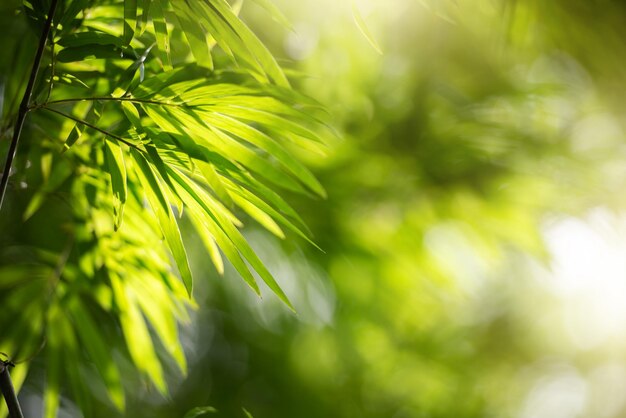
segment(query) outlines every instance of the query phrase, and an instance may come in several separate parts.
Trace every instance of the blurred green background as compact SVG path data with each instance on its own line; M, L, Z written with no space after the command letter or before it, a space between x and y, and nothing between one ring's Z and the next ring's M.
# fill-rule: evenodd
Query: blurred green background
M249 238L298 310L296 316L271 294L259 300L231 268L220 278L202 252L200 240L187 233L187 243L198 248L193 259L199 305L192 325L181 330L190 365L187 378L171 372L172 396L167 400L139 384L128 405L128 417L179 417L196 405L213 405L219 412L213 416L244 417L243 406L256 418L271 417L501 417L546 418L626 416L626 228L624 192L626 184L626 82L626 3L608 0L384 0L342 1L275 1L294 26L283 29L253 2L243 4L242 15L291 71L301 89L327 105L342 139L330 144L327 156L304 156L328 192L326 201L293 195L289 198L309 226L321 251L291 235L284 242L263 232L249 231ZM35 417L38 393L35 379L21 393ZM377 53L354 20L363 18L383 54ZM67 402L61 416L75 416L77 410ZM99 417L116 416L103 402Z

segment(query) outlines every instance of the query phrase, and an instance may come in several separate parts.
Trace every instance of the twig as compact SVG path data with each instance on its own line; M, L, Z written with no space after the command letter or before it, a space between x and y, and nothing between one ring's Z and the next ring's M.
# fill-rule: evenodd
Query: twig
M42 106L40 108L57 114L93 129L103 134L127 145L135 149L140 152L144 153L144 150L140 148L136 145L121 137L105 130L83 120L50 107Z
M39 42L29 80L23 97L19 109L13 136L12 140L10 144L5 164L2 178L0 181L0 209L1 207L7 187L11 169L16 152L24 121L29 109L29 104L43 54L50 31L54 14L57 6L58 0L52 0L46 21Z
M9 412L9 418L24 418L21 408L12 383L9 371L9 366L13 366L13 363L9 361L0 361L0 390L5 399Z
M54 50L55 48L54 37L51 33L50 39L51 61L51 72L49 85L47 95L45 101L47 102L49 99L53 89L55 73L55 54Z
M28 110L36 110L42 108L44 108L48 105L52 104L71 103L85 101L107 101L124 102L128 102L159 105L166 106L182 106L186 103L173 103L168 101L166 102L153 100L124 97L117 97L105 96L103 97L96 97L74 98L63 99L50 101L37 105L31 106Z

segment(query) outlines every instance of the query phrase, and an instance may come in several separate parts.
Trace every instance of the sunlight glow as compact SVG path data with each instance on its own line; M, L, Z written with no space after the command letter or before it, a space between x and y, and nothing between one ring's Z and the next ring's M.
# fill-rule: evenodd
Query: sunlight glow
M622 342L626 333L626 258L626 219L611 214L608 210L600 208L592 211L585 220L569 219L557 223L548 228L546 234L548 248L553 257L553 275L545 282L549 289L561 300L565 327L574 344L580 349L591 349L609 341Z

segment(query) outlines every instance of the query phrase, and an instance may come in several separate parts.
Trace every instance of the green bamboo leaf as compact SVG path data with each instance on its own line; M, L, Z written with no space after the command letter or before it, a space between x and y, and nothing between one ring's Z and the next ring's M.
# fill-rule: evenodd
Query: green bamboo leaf
M156 123L166 131L170 130L183 132L193 138L209 149L241 163L243 165L276 185L295 192L307 193L301 184L272 164L256 151L218 129L207 127L200 117L191 113L175 108L159 109L149 106L144 106L145 110ZM176 121L180 123L171 123Z
M169 172L180 194L185 202L190 208L190 216L194 219L199 231L208 231L229 260L249 286L258 294L260 294L260 290L254 278L239 253L238 248L231 240L225 231L225 227L222 222L234 229L233 225L226 215L221 217L219 222L217 216L221 213L222 215L225 210L212 202L211 198L205 193L194 182L170 168Z
M224 214L224 209L219 207L219 205L205 193L202 192L198 185L170 169L170 174L173 180L182 187L191 199L184 199L186 202L193 201L202 208L204 213L210 215L214 223L218 225L226 236L230 240L237 250L250 264L268 286L290 309L294 310L293 306L273 277L264 265L241 234ZM223 249L218 239L218 244Z
M259 92L258 90L248 87L238 85L231 83L217 83L213 81L203 81L200 83L185 86L183 83L176 83L175 88L179 85L185 87L180 94L188 105L195 105L202 104L204 99L218 98L242 95L253 95ZM217 102L214 100L209 100L210 104Z
M194 163L202 162L206 162L213 165L216 169L222 173L241 173L243 168L234 161L225 157L222 153L215 152L210 150L205 146L197 144L187 135L168 132L159 132L157 135L152 128L146 128L155 144L160 149L172 149L192 159Z
M197 418L201 416L210 413L214 413L218 411L213 407L209 406L205 406L203 407L196 407L189 411L185 414L184 418Z
M121 325L129 352L134 363L140 370L147 374L161 393L164 395L167 391L162 369L146 324L135 302L135 295L130 291L130 287L125 285L117 274L110 272L109 276L112 288L119 311L119 316Z
M100 101L93 101L89 110L84 118L85 122L94 125L98 122L101 117L102 113L104 109L104 103ZM64 146L62 152L65 152L71 148L81 137L85 131L86 127L84 124L76 123L65 141Z
M147 26L150 9L151 4L153 0L138 0L138 9L141 10L141 15L137 16L136 28L137 36L141 36L144 32Z
M293 208L277 193L253 177L252 176L243 174L238 180L245 185L255 191L257 195L261 197L278 209L282 213L298 223L298 228L310 235L311 234L303 220Z
M247 63L253 69L262 74L262 69L252 58L247 50L241 45L241 41L225 23L222 19L213 12L207 5L208 0L188 3L193 15L199 17L199 20L205 28L225 54L235 62L239 59Z
M321 250L307 235L302 228L297 226L274 208L260 198L245 188L225 179L223 180L227 182L227 186L232 193L238 195L240 198L234 197L236 202L244 201L255 206L260 210L294 232L315 247ZM294 211L290 208L291 211Z
M209 46L207 35L186 2L172 2L178 20L188 42L192 53L198 65L213 69L213 62Z
M73 397L76 401L84 416L90 416L92 407L90 394L84 382L84 378L81 374L80 363L76 361L79 354L78 345L73 327L67 315L64 315L63 320L56 323L55 327L62 335L64 343L63 351L64 355L63 365L69 381L69 385L73 393Z
M270 15L273 20L282 25L289 30L293 31L293 27L290 22L276 5L270 0L251 0L257 4L261 7L266 10L266 12Z
M111 357L107 344L102 337L96 324L87 310L79 299L73 299L70 309L72 319L82 343L90 358L94 363L105 383L109 397L121 412L124 408L125 400L119 372Z
M215 221L204 210L201 205L194 203L189 203L190 207L195 207L196 213L192 215L199 230L204 230L203 234L210 234L210 238L215 240L217 244L231 264L255 293L260 296L260 290L254 277L236 247L227 235ZM216 264L216 268L223 274L223 265Z
M240 232L233 227L228 225L223 225L227 235L245 259L249 262L252 267L259 275L267 285L290 309L295 312L295 309L287 296L277 283L274 278L247 242Z
M137 129L141 128L143 125L140 118L139 112L133 103L126 101L121 102L123 112L133 127Z
M162 159L160 154L154 146L151 144L145 146L147 152L147 156L150 162L152 167L154 167L160 178L165 184L164 192L166 197L171 204L177 207L179 216L182 216L184 206L180 197L176 192L166 169L167 163Z
M253 204L249 201L245 199L240 196L234 196L233 198L237 205L247 213L260 224L273 234L282 239L286 238L285 237L284 233L278 224L265 212Z
M289 171L299 180L319 195L325 197L326 195L324 188L309 170L302 165L299 161L292 156L279 144L262 132L252 127L233 118L218 113L206 112L198 113L203 120L215 128L228 132L266 151L275 158Z
M180 83L187 81L192 81L196 83L206 83L205 79L209 74L207 69L194 64L190 64L185 66L181 66L174 69L148 78L132 92L136 98L147 99L153 99L159 97L170 99L176 94L171 94L173 87ZM164 94L158 94L164 91Z
M240 40L244 47L248 50L255 60L272 81L281 86L288 87L289 83L285 75L273 56L269 51L250 29L234 14L226 1L222 0L212 0L202 4L207 5L214 13L222 19Z
M124 18L123 41L123 45L129 45L134 35L134 30L137 24L137 0L124 0Z
M70 3L66 2L66 6L58 19L57 28L61 29L61 33L69 31L72 27L71 23L77 16L77 15L89 5L89 0L74 0Z
M191 297L192 289L192 277L182 239L179 229L172 211L159 180L153 170L144 156L134 149L130 149L131 155L136 166L136 173L142 183L143 189L150 204L157 217L161 229L171 251L180 273L188 293Z
M58 306L53 305L48 314L49 327L47 334L47 343L46 348L47 352L46 365L46 387L44 393L44 418L56 418L60 403L60 388L63 357L63 352L65 343L62 336L61 331L57 326L58 318L60 314Z
M217 271L220 275L224 275L224 266L222 258L217 244L213 235L209 231L208 227L205 227L201 220L200 221L201 216L191 216L190 218L206 249ZM245 270L249 273L249 271Z
M54 83L58 83L65 84L69 86L81 88L90 89L90 87L83 81L72 74L66 73L61 73L53 77Z
M222 202L231 207L233 203L231 197L226 189L221 177L217 172L214 165L210 163L203 161L197 161L196 163L202 174L204 178L212 189L216 192L217 196L221 199Z
M90 60L91 59L119 59L123 58L122 49L114 45L89 44L81 46L64 48L57 55L57 60L60 62L65 63Z
M178 332L176 322L173 314L176 310L172 305L172 297L169 293L169 289L160 281L155 280L151 277L139 271L133 276L134 280L128 281L128 285L132 287L134 295L141 309L162 342L163 346L176 362L182 373L186 373L187 369L185 356L178 338Z
M374 37L371 33L360 12L356 4L353 0L352 7L353 17L358 28L369 43L376 52L381 55L383 54L381 49L376 41Z
M68 164L57 161L53 165L47 180L35 194L34 194L24 212L23 219L26 220L35 214L41 207L48 195L56 191L73 173L72 168Z
M303 116L300 112L289 113L284 116L278 114L277 109L272 109L268 101L250 100L233 101L228 98L224 98L209 105L199 105L197 110L205 110L217 112L233 117L262 125L273 132L283 135L295 134L311 141L321 143L319 135L306 127L306 123L302 120Z
M127 197L127 181L126 168L124 158L124 153L120 145L114 142L105 140L104 148L106 169L110 176L112 189L114 200L114 229L117 231L122 222L124 209Z
M261 61L256 57L253 51L258 52L258 49L250 49L249 45L242 39L236 28L232 26L232 22L238 22L245 27L228 4L225 2L219 6L224 6L225 18L222 12L216 9L213 1L204 0L196 2L190 3L195 16L199 16L208 33L210 33L224 53L234 61L239 64L244 64L248 69L248 74L253 76L259 81L265 83L271 79L267 70L263 68ZM265 48L261 43L261 48Z
M60 38L57 43L64 47L77 47L93 45L111 45L116 47L120 47L123 45L123 41L118 37L107 33L96 31L88 31L82 32L68 34Z
M164 13L164 7L167 4L165 0L154 0L151 6L152 22L155 33L157 46L164 70L168 71L172 69L172 66L170 52L170 44L168 31Z

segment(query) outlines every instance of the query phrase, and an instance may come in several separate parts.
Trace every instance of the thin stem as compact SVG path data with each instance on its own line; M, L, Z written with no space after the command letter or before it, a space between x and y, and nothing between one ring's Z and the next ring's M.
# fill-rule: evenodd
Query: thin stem
M23 414L14 389L9 372L9 366L13 364L8 361L0 361L0 390L5 399L9 412L9 418L24 418Z
M119 136L107 131L92 124L83 120L57 110L53 108L43 106L38 108L40 108L60 115L64 117L74 121L78 123L93 129L103 134L127 145L141 152L145 152L136 145Z
M117 97L106 96L102 97L74 98L62 99L58 100L48 101L39 105L31 106L28 110L34 110L45 107L48 105L52 104L71 103L85 101L102 101L129 102L147 104L151 104L167 106L180 106L185 104L183 103L178 103L166 102L144 99L133 98L125 97Z
M16 152L24 121L29 109L29 104L40 65L42 57L50 31L54 14L57 6L58 0L52 0L46 21L43 28L42 34L40 38L29 80L21 103L19 109L13 136L12 140L10 144L5 164L2 178L0 181L0 209L1 207L8 184L11 169Z
M55 72L55 54L54 50L55 48L54 37L51 33L50 37L51 65L51 73L49 85L47 95L45 101L46 102L48 101L52 92L54 82Z

